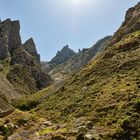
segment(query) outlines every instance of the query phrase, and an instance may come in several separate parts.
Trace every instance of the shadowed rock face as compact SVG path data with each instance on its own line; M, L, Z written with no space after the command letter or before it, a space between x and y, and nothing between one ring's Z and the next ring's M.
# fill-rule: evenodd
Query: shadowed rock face
M33 56L31 55L25 50L21 47L20 48L15 50L11 59L11 63L12 65L17 64L21 64L29 66L35 65L36 62Z
M28 40L23 44L21 43L20 32L19 34L20 29L20 25L19 21L12 21L9 19L6 20L0 23L0 60L5 62L4 59L8 58L8 60L11 60L10 63L9 69L5 71L8 71L7 75L6 75L8 79L14 86L16 90L20 93L28 94L29 93L33 93L51 84L52 81L49 75L43 72L40 67L40 56L37 52L35 44L32 38L31 38ZM9 61L5 63L9 64Z
M0 59L4 59L10 56L10 52L12 55L13 50L17 49L20 45L21 47L21 40L19 32L20 28L20 26L19 21L12 21L9 19L6 20L0 23L0 51L1 49L0 54Z

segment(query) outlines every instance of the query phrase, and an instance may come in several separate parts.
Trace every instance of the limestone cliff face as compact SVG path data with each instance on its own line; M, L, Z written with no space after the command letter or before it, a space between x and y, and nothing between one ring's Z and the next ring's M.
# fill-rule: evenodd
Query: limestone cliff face
M0 51L1 49L0 54L0 59L4 59L10 56L10 55L13 51L14 50L19 47L21 46L21 40L19 32L20 28L20 26L19 21L12 21L9 19L6 20L0 23Z
M12 83L17 91L24 94L33 93L51 84L52 81L49 75L45 73L41 70L40 63L40 56L37 52L35 44L32 38L31 38L28 40L23 44L21 43L20 32L20 25L19 21L12 21L9 19L6 20L0 23L0 62L3 66L3 62L5 62L5 58L6 59L10 60L10 62L8 61L5 63L10 63L4 65L10 65L6 76L7 76L8 80Z

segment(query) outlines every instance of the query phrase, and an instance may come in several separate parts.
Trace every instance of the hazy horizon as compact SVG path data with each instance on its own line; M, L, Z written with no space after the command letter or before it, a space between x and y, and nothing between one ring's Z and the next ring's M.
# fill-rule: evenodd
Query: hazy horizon
M24 42L31 37L34 39L38 51L41 56L41 61L49 61L53 57L54 57L57 51L62 49L63 46L67 45L76 52L78 49L87 48L91 47L97 41L102 38L108 35L112 35L119 27L122 23L124 19L127 9L137 4L139 0L128 1L126 0L120 1L122 0L106 0L106 2L99 0L46 0L41 2L38 0L26 0L22 1L16 0L11 1L5 0L0 0L1 3L0 8L0 18L3 20L10 18L13 20L19 20L21 27L20 33L21 33L22 42Z

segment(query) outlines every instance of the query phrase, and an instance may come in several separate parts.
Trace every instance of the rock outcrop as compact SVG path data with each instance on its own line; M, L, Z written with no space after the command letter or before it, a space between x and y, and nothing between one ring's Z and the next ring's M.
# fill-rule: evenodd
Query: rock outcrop
M51 68L52 66L52 68L57 66L65 62L71 58L75 55L77 54L71 49L70 49L68 45L67 45L63 47L61 51L58 51L55 57L49 62L50 66Z
M35 44L32 38L28 40L23 44L21 43L20 32L20 25L19 21L12 21L8 18L7 20L0 23L0 59L2 64L6 65L6 75L8 79L14 86L16 90L20 93L28 94L29 93L33 93L51 84L52 81L49 75L41 70L40 63L40 56L37 52ZM10 61L5 61L5 59L9 60ZM9 67L7 67L8 64Z
M40 62L40 56L37 52L35 44L33 39L31 37L30 39L26 41L23 45L23 48L30 54L35 57L36 60L39 64Z
M123 36L138 30L140 29L140 20L137 19L140 19L140 1L136 6L129 9L128 10L126 14L125 19L121 26L118 30L113 37L111 44L112 44L120 40Z
M20 26L19 21L12 21L9 19L6 20L0 23L0 59L4 59L8 57L11 53L12 55L13 50L14 50L21 46L21 40L19 32L20 28Z

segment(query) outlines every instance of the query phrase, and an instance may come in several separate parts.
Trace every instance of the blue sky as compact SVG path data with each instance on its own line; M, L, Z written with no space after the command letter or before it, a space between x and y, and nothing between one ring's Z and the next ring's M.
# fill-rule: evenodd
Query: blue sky
M80 48L86 48L90 47L98 40L104 37L104 36L113 34L119 27L123 21L127 9L133 6L139 2L139 0L0 0L0 18L3 20L7 18L11 18L13 20L20 20L21 28L20 33L21 31L22 42L25 42L28 38L33 37L38 51L41 55L41 60L45 60L47 61L51 59L56 53L59 50L64 46L68 44L72 49L76 51Z

